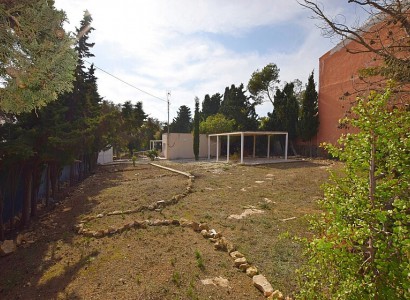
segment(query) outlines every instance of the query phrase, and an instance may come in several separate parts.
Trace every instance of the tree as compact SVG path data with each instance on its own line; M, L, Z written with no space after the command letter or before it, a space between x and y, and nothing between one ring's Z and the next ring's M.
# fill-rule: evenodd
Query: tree
M203 120L200 124L200 132L204 134L212 134L219 133L230 132L234 130L236 126L235 121L231 119L231 120L227 119L223 114L219 113L214 115L210 116L204 121Z
M289 83L286 83L282 90L277 88L274 98L274 109L272 113L267 115L271 118L271 122L266 122L265 125L272 126L272 130L287 131L288 135L290 144L290 148L295 155L297 155L296 151L293 144L293 140L297 137L297 129L299 110L299 105L296 96L294 92L294 83L293 82Z
M218 93L217 93L211 96L207 95L206 94L202 103L202 107L201 118L202 120L206 120L209 116L217 114L220 108L221 103L222 99L222 95Z
M313 137L317 134L319 124L318 107L318 94L316 90L314 79L314 75L313 70L310 76L309 76L307 85L302 97L301 114L299 122L299 134L303 141L309 141L310 151L310 156L312 156L312 148L311 141Z
M258 124L257 115L255 111L255 106L260 103L254 102L249 102L250 98L246 96L243 84L237 87L233 83L230 87L226 87L225 91L219 112L226 116L227 119L231 119L235 121L236 128L234 129L241 130L255 130L258 128Z
M361 74L365 76L380 75L386 79L394 79L397 83L406 84L410 82L410 17L409 13L410 7L410 2L406 0L351 0L347 2L362 8L368 14L368 20L365 25L359 24L359 26L349 26L339 17L332 17L327 15L322 7L315 1L304 0L300 4L313 12L315 18L322 22L321 28L324 36L328 37L339 36L344 42L353 41L359 44L362 47L346 48L351 53L362 53L364 52L376 55L375 59L380 59L384 62L378 66L364 69Z
M44 106L48 103L57 99L58 95L72 90L73 73L76 63L76 54L72 47L74 40L66 34L62 26L66 19L65 13L54 8L52 0L38 0L32 1L24 0L22 1L1 1L0 6L0 51L0 78L3 83L0 89L0 110L4 112L15 113L27 112Z
M131 155L135 149L143 148L145 134L142 130L142 127L147 117L144 111L142 106L142 102L137 102L134 106L130 101L126 101L122 106L122 116L124 124L123 123L122 135L125 143Z
M410 299L410 282L408 276L410 270L409 253L410 248L409 237L409 222L410 214L408 206L410 195L410 111L402 106L388 106L391 94L388 89L383 95L372 91L367 99L358 99L357 105L351 109L356 117L346 120L359 129L359 133L343 135L339 140L339 145L326 147L330 154L344 162L343 168L331 174L331 181L324 186L324 197L320 203L324 211L314 223L315 237L306 241L308 264L301 272L301 299Z
M184 105L181 105L177 113L177 116L172 120L174 121L170 124L170 128L171 132L178 133L190 133L192 128L191 123L191 112L190 108Z
M194 134L193 148L195 159L195 160L199 160L199 141L200 143L199 134L200 134L199 127L200 121L199 102L199 98L197 97L195 97L195 104L194 123L194 127L193 136Z
M247 86L248 90L253 97L256 102L262 103L266 96L271 102L274 106L274 95L276 86L279 82L279 73L280 69L273 63L271 63L267 65L261 70L256 70L252 75L249 81Z

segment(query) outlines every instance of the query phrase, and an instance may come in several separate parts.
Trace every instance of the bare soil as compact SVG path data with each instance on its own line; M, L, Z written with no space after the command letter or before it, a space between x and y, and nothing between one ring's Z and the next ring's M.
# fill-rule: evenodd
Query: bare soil
M326 180L329 168L333 168L333 163L328 161L308 161L258 166L248 166L202 162L175 162L161 161L160 164L193 174L195 178L191 192L177 203L156 211L144 210L134 213L106 216L109 212L130 210L149 205L160 200L168 200L186 190L187 178L179 174L146 164L120 164L100 167L96 173L71 190L68 196L53 209L34 222L26 233L30 241L24 244L13 254L0 259L0 299L264 299L263 295L253 286L251 278L233 266L233 261L226 252L214 250L214 245L198 233L187 227L173 225L167 226L149 226L144 229L131 229L99 238L89 237L76 233L72 228L88 217L94 217L101 214L105 217L91 219L83 224L85 229L97 231L120 226L136 220L184 219L206 223L234 243L252 264L269 280L273 287L292 297L297 288L295 271L302 262L301 246L288 236L308 236L306 215L319 212L315 201L323 195L320 186ZM229 287L203 285L200 280L214 277L222 277L228 280ZM241 215L247 208L263 210L263 213L248 215L241 219L228 218L231 214Z

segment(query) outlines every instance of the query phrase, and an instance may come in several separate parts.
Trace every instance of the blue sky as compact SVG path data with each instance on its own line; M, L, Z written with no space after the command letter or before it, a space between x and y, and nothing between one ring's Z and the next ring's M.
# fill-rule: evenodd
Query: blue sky
M318 83L318 58L335 46L338 41L324 38L316 25L318 21L311 19L311 12L303 8L294 0L223 0L120 0L116 1L100 0L55 0L55 7L65 10L70 23L65 28L71 32L78 25L86 9L92 14L94 30L90 36L90 40L96 43L92 51L96 56L89 60L99 67L149 93L165 99L167 91L171 91L171 100L170 120L175 116L180 105L187 105L193 110L196 95L202 101L206 94L222 93L227 85L244 83L245 87L252 73L270 63L276 63L280 69L281 84L298 78L305 84L311 71L315 70L315 79ZM118 103L130 100L134 103L142 100L144 111L150 115L164 122L167 118L167 106L165 102L152 97L130 87L102 72L96 71L100 93L105 99ZM343 14L350 20L356 19L359 13L347 1L335 0L321 0L322 4L331 15ZM262 117L273 109L269 101L257 107L257 113Z

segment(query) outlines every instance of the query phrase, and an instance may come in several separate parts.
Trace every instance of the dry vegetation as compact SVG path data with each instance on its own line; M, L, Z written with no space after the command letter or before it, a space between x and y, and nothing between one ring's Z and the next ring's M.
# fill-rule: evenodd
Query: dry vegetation
M188 180L184 176L146 164L139 164L135 167L126 164L100 167L97 173L75 188L66 199L32 225L30 233L35 243L22 245L15 254L0 259L0 299L265 299L253 286L251 279L234 267L228 253L214 250L213 244L191 229L178 226L149 227L145 229L133 229L101 238L92 238L74 233L72 227L86 217L114 211L132 209L161 200L170 199L185 189ZM215 164L204 162L187 163L165 162L160 163L195 175L192 192L176 204L157 211L148 211L97 218L85 223L87 229L97 230L120 225L135 220L158 219L186 219L206 223L237 245L239 250L265 275L275 288L290 296L296 290L295 270L301 262L301 247L286 235L308 235L305 215L317 212L315 200L321 196L320 184L325 181L331 164L327 160L258 166L244 166L229 164ZM229 287L203 286L199 280L219 276L229 279ZM263 210L261 214L251 215L239 220L227 218L232 214L241 214L247 206Z

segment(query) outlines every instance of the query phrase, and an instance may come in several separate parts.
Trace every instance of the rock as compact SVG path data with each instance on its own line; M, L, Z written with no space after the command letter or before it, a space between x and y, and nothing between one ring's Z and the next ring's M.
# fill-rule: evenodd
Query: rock
M211 243L216 243L218 240L214 238L209 238L209 241L213 242Z
M245 256L244 255L238 251L234 251L230 253L230 256L235 259L237 258L241 258Z
M283 295L279 290L275 290L267 299L271 300L280 299L278 300L284 299ZM287 299L289 298L288 296Z
M101 218L105 215L102 214L99 214L95 217L100 218Z
M209 227L207 223L202 223L200 224L199 225L199 229L202 230L209 230Z
M213 236L208 232L208 231L204 229L204 230L201 231L201 235L205 238L209 238Z
M252 277L258 274L258 271L256 267L252 266L248 267L246 270L246 274L250 277Z
M180 225L180 221L175 219L174 218L171 222L172 226L173 225L179 226Z
M256 275L252 278L254 286L262 292L265 297L268 297L273 294L273 288L271 285L264 276L259 274L260 275Z
M24 242L25 242L25 238L23 234L18 234L16 238L16 245L19 246Z
M117 229L115 227L111 226L108 228L108 230L109 234L113 234L117 232Z
M238 267L243 264L246 264L247 262L247 261L245 257L240 257L242 258L236 258L234 262L235 266Z
M259 214L264 213L264 211L259 209L251 208L247 208L242 214L238 215L235 214L228 216L228 219L236 219L238 220L246 217L253 214Z
M247 272L245 271L251 266L247 263L243 263L245 264L241 264L239 267L239 269L243 271L243 272Z
M204 285L212 285L224 287L229 287L229 283L228 280L222 277L216 277L214 278L210 278L201 280L201 283Z
M231 252L236 250L236 247L232 242L228 241L226 243L227 251L228 253L232 253Z
M100 230L98 231L93 232L93 237L98 238L100 238L104 236L104 232Z
M17 248L16 245L13 240L4 240L4 241L0 246L0 256L5 256L10 254L16 251Z
M228 251L227 246L227 240L223 237L219 239L218 239L215 244L214 246L216 250L226 251L226 252Z
M192 224L193 223L185 219L180 219L180 226L185 227L191 227Z
M192 221L194 222L191 222L191 227L194 231L199 232L201 231L200 226L200 224L196 222Z
M165 206L165 201L163 200L158 201L156 203L157 207Z

